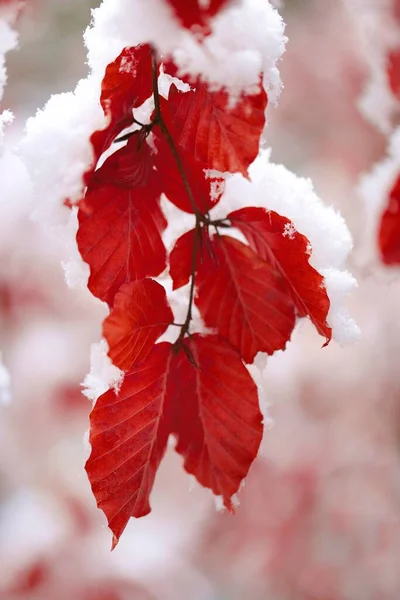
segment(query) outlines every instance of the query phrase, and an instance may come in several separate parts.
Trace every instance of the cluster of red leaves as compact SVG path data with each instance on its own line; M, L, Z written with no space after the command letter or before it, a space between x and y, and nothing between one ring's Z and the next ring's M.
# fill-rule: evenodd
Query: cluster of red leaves
M400 264L400 173L398 177L389 193L387 203L381 218L378 235L378 244L382 260L385 264L392 265ZM389 53L387 65L387 73L390 89L395 97L400 101L400 47L394 49ZM394 0L394 16L400 28L400 0Z
M247 169L258 153L260 137L264 127L267 96L263 89L253 96L243 95L232 110L228 108L228 94L223 91L212 92L199 81L185 94L172 85L167 100L159 97L157 81L160 66L149 45L128 48L107 68L102 87L101 100L108 126L92 135L95 162L124 129L136 123L136 130L121 137L128 142L87 175L87 192L80 205L77 241L81 255L90 267L89 288L93 294L110 305L110 312L102 327L112 362L126 373L120 390L110 389L97 400L90 417L91 454L85 467L98 505L107 516L115 546L130 517L140 517L150 512L149 495L170 434L176 435L176 451L183 456L185 469L222 499L226 507L232 511L232 498L255 458L262 438L262 416L259 409L257 389L244 363L251 363L258 352L272 353L285 348L298 317L309 316L328 344L332 333L326 321L329 303L321 275L309 264L309 243L286 218L260 208L249 207L228 214L224 220L212 221L209 211L218 202L223 190L223 180L217 180L219 195L205 171L238 172L247 177ZM154 279L168 268L175 290L189 282L187 321L177 326L176 342L156 342L174 321L164 287ZM159 205L162 192L176 207L193 215L195 228L179 238L168 257L161 235L167 224ZM171 2L185 25L202 22L201 2ZM133 110L153 94L156 107L149 125L135 122ZM216 333L208 335L190 332L192 300L197 304L203 322ZM247 239L247 245L228 235L221 235L221 229L237 228ZM225 3L211 2L209 16ZM188 17L187 8L193 5L199 9Z

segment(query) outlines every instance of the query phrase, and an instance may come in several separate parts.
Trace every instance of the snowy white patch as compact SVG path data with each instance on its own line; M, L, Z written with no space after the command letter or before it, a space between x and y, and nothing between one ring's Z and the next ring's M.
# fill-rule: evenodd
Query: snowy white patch
M214 495L214 500L215 508L217 512L222 513L226 511L226 506L225 508L223 496L217 495L215 497Z
M8 371L3 363L1 357L0 353L0 405L8 404L11 400L10 383L10 377Z
M276 65L285 50L284 24L279 14L268 0L242 0L221 11L212 22L212 33L204 40L200 40L180 26L171 7L162 0L133 1L129 0L104 0L101 6L93 12L93 27L86 32L85 38L88 49L88 61L93 72L101 72L125 47L143 43L153 43L162 55L172 54L181 74L189 73L206 81L214 88L226 87L234 97L242 91L253 92L258 89L259 73L263 70L265 87L270 91L270 100L275 101L282 86Z
M214 201L218 199L221 195L224 186L223 182L216 180L212 180L210 186L210 198Z
M266 383L266 379L264 376L268 360L268 356L266 353L258 352L252 365L246 365L246 366L257 387L260 410L262 411L264 428L268 430L272 429L274 422L269 413L269 408L271 405L268 395Z
M113 364L107 355L108 347L104 339L100 343L92 344L91 351L91 371L85 378L83 384L83 394L95 402L98 397L112 387L117 392L122 384L124 373Z
M167 99L168 98L170 86L174 84L180 92L187 92L192 88L189 84L176 77L173 77L165 72L161 72L158 79L158 83L159 91L160 95Z
M296 230L292 223L287 223L284 228L283 235L284 237L288 237L290 239L294 239L294 238L296 231Z
M2 139L3 138L6 126L10 125L14 120L14 116L12 112L8 110L4 110L0 115L0 139Z
M227 88L234 100L243 91L250 93L257 93L259 86L259 73L264 72L264 84L271 102L276 102L281 86L279 72L276 66L285 49L284 24L278 13L267 0L244 0L240 3L235 4L218 14L213 22L213 32L201 44L190 34L173 54L181 74L190 73L198 75L210 85L211 89L217 89L223 86Z
M104 127L104 115L99 103L101 76L93 76L80 82L74 92L56 95L51 98L43 109L38 111L35 117L28 119L26 126L26 134L19 147L19 151L34 185L35 204L32 208L37 219L55 226L67 223L69 218L69 209L62 205L67 198L73 203L81 199L83 188L83 176L90 166L92 159L91 134L96 130Z
M73 289L86 287L88 281L90 270L88 264L84 262L78 250L76 242L76 234L78 229L77 208L73 207L70 211L69 221L68 221L65 238L65 252L69 259L61 262L65 273L65 279L68 286Z
M90 432L88 429L84 434L83 439L84 456L85 462L88 460L91 453L91 445L89 440Z

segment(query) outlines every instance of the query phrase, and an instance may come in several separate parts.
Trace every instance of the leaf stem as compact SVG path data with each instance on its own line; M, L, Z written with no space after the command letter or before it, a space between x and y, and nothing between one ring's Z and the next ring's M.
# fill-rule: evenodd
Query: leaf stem
M154 48L152 48L152 75L155 112L153 123L158 124L169 146L173 156L190 202L196 219L194 240L192 252L189 299L185 322L181 326L181 330L178 337L175 342L174 346L177 350L180 348L184 338L189 332L190 325L192 318L192 310L194 298L196 269L200 243L201 239L201 232L202 224L209 223L209 217L202 214L197 205L176 145L170 132L162 116L158 82L157 54Z
M192 313L194 298L196 271L199 252L202 239L202 231L203 225L207 230L210 225L214 226L218 233L218 227L224 228L231 227L231 223L227 218L223 219L211 220L208 213L203 214L196 203L195 198L186 174L185 169L174 140L164 120L161 110L161 105L158 84L158 63L156 50L152 47L152 77L154 104L154 117L150 127L158 124L162 132L172 153L196 219L194 240L191 261L191 268L189 298L188 306L185 320L183 324L179 325L181 328L179 335L174 344L174 349L179 350L183 343L185 336L189 333L190 325L193 316ZM189 348L183 345L185 351L189 352Z
M176 145L168 128L161 114L160 99L158 84L157 61L157 57L154 48L152 50L152 66L153 90L155 109L155 116L154 121L159 124L173 155L180 175L182 180L194 213L198 219L202 220L202 214L197 205L191 188L185 172L185 170L177 149Z
M178 348L185 336L189 331L190 323L192 319L192 310L194 298L196 270L200 239L201 239L201 223L196 217L195 233L192 253L191 272L190 284L189 299L188 308L185 321L182 326L179 336L175 342L175 346Z

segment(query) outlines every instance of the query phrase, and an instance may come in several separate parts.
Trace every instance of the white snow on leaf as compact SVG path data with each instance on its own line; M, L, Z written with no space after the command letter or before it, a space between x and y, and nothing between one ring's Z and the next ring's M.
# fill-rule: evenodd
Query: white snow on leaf
M162 0L104 0L101 6L93 12L93 27L86 32L85 38L88 49L89 64L94 72L104 71L106 65L116 57L124 47L141 43L152 43L162 55L172 54L181 74L198 75L216 89L225 85L234 97L244 90L251 92L258 88L260 71L264 72L264 84L270 92L270 100L274 102L279 94L281 83L276 65L285 50L284 24L278 12L267 0L241 0L222 10L211 22L212 33L201 41L189 31L181 27L171 7Z
M106 340L102 340L98 343L92 344L91 349L91 371L85 378L83 385L83 394L94 401L109 389L112 388L117 392L122 384L124 373L113 364L107 354L108 348Z

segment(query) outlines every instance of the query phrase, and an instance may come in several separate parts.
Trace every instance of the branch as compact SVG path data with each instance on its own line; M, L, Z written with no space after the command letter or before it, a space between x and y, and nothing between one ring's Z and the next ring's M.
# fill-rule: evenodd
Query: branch
M161 114L159 90L158 87L157 60L156 52L153 47L152 52L152 63L153 85L153 90L155 109L155 117L153 122L158 123L166 139L175 160L179 173L181 177L190 202L195 215L201 221L203 216L197 205L189 183L181 160L175 143Z
M155 116L153 122L159 124L160 128L166 139L174 158L179 172L196 218L194 242L192 253L189 301L188 308L185 320L181 326L181 330L177 339L174 345L175 349L179 349L185 336L189 333L190 323L192 319L192 310L194 298L196 267L199 248L201 237L201 231L202 223L206 223L210 220L202 214L197 205L182 162L179 155L176 145L164 120L161 111L159 90L158 86L157 57L154 47L152 50L152 68L153 90L155 110Z

